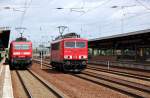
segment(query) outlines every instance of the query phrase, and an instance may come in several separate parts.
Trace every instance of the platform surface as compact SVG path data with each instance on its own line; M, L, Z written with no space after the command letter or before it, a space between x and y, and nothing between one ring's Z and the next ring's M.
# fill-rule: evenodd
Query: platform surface
M9 65L4 65L4 63L5 59L4 58L0 64L0 98L14 98L13 95L13 91L12 87L11 76L10 72Z

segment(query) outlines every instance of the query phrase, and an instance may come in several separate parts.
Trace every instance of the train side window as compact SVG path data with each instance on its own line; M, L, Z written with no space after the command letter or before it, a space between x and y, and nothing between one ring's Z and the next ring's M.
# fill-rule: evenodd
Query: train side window
M57 43L52 44L52 50L59 50L60 43L59 42Z

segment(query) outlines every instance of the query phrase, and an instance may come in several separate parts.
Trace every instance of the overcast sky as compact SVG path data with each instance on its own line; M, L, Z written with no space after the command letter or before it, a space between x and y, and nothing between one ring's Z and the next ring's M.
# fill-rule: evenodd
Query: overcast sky
M68 27L69 28L65 30L64 34L70 32L75 32L81 35L81 37L91 39L99 37L109 36L123 33L127 33L133 31L141 30L150 28L150 0L0 0L0 27L8 26L12 29L10 39L14 39L19 36L20 31L14 28L22 27L27 29L23 30L25 31L21 30L22 31L24 36L29 38L35 43L33 44L38 44L43 42L47 42L51 40L52 36L56 37L57 36L59 35L57 26L58 27L63 25Z

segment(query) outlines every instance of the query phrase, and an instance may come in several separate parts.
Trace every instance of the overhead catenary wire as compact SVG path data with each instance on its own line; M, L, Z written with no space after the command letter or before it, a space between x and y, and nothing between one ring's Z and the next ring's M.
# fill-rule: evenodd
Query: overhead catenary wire
M20 22L20 27L22 28L23 23L25 18L25 13L26 15L27 10L30 6L32 2L32 0L31 0L29 4L27 4L27 0L25 0L24 8L25 8L22 14ZM25 30L22 31L23 33L24 31ZM19 31L21 32L21 30Z
M146 9L146 10L150 10L150 8L145 5L139 0L134 0Z
M137 17L137 16L141 16L141 14L144 15L142 14L149 13L149 10L148 12L140 13L130 13L132 14L136 14L129 17L125 18L125 20ZM96 24L94 23L90 23L88 24L84 24L87 25ZM114 23L109 23L111 24L107 24L107 26L112 24ZM108 0L108 2L109 2L109 1ZM90 8L90 10L91 10L91 9ZM88 12L88 11L87 10L87 12ZM127 14L128 14L128 13L127 12ZM97 22L96 21L96 23L97 23ZM105 24L105 26L106 26L106 25Z
M69 8L70 9L77 9L79 10L74 10L74 11L82 13L81 12L83 13L81 14L80 15L78 18L83 16L88 13L98 8L107 4L111 1L113 0L106 0L97 6L95 7L85 7L86 3L86 1L84 0L81 1L83 2L81 6L82 7L76 8ZM89 9L89 10L85 12L84 9ZM65 8L64 7L64 9L65 9ZM80 28L80 30L81 30L81 29ZM68 8L67 8L67 9L68 9Z
M86 8L85 2L86 0L83 0L83 2L82 5L79 8L81 7L81 8ZM25 13L27 13L27 12L24 12L24 19L22 19L22 23L21 23L22 25L21 26L23 25L23 21L25 20L25 16L26 16ZM88 9L92 11L88 11L90 12L96 10L96 9L94 9L95 7L91 8ZM132 17L137 17L137 15L132 15ZM86 15L88 12L86 12L84 13ZM99 4L100 8L102 7ZM56 9L57 10L56 8L52 8L52 9ZM91 21L91 22L94 22L94 20ZM68 20L70 24L69 18ZM53 1L53 0L50 0L50 1ZM97 21L97 24L98 24L98 21ZM125 17L126 18L129 16ZM68 8L69 10L70 8ZM99 10L99 8L97 10ZM140 1L140 0L137 1ZM100 3L97 3L100 4ZM83 14L83 13L80 13ZM76 14L79 15L79 14ZM101 20L101 21L103 21ZM108 0L107 0L108 1ZM142 1L141 1L142 2ZM144 2L143 2L144 3ZM145 4L144 4L145 5ZM103 5L102 6L103 6ZM65 8L64 9L65 9ZM66 9L67 9L67 8ZM80 9L79 10L80 10ZM69 16L69 15L68 16ZM85 18L86 18L86 17ZM82 24L83 24L83 23Z
M104 0L106 1L97 6L93 8L88 10L84 13L80 15L82 16L98 8L110 2L112 0Z
M150 14L150 11L145 11L147 12L135 13L125 13L125 15L128 14L134 14L132 16L126 17L125 16L124 20L127 20L137 17L147 14ZM101 21L91 22L93 23L83 24L85 25L89 25L98 24L99 26L99 23L104 23L102 22L106 23L108 21L109 23L109 20L105 21L103 21L99 20ZM106 25L104 26L107 26L115 23L110 23ZM119 19L119 21L120 21L120 20Z
M100 27L100 31L104 33L105 31L107 33L113 30L113 31L117 31L119 34L118 29L119 22L120 20L117 21L105 24L101 24L101 26L103 26L103 29L102 30ZM130 26L134 27L133 26L135 27L146 26L150 25L150 23L143 23L133 24L131 25L127 23L125 23L126 28L127 27L132 27ZM139 15L137 15L126 18L124 19L129 19L141 16L144 14L139 13ZM84 24L85 27L86 25L89 26L87 25L93 26L96 27L94 26L99 26L99 24L95 25L97 24L91 25L93 24ZM104 29L104 28L108 28L106 29ZM96 32L98 30L97 28ZM124 31L127 32L127 30ZM148 12L147 14L149 15ZM104 23L106 23L105 21ZM92 36L91 34L90 36ZM113 24L113 25L112 26L112 24Z

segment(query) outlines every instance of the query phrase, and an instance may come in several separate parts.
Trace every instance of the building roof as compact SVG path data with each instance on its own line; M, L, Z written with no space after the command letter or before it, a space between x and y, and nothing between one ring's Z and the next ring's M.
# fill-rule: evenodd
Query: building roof
M146 30L137 31L133 32L127 33L115 35L111 36L98 38L89 40L88 43L88 47L91 48L98 48L109 49L113 48L117 49L126 48L133 48L133 46L140 47L150 47L150 29L148 29Z
M143 30L131 32L122 34L115 35L104 37L97 38L93 39L90 39L89 42L92 41L104 40L108 39L112 39L117 38L130 36L135 35L146 33L150 33L150 29L145 29L147 30Z

